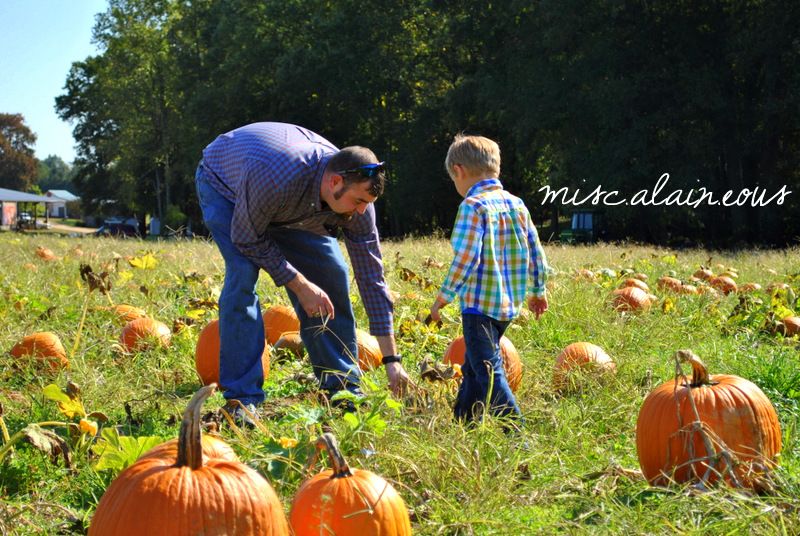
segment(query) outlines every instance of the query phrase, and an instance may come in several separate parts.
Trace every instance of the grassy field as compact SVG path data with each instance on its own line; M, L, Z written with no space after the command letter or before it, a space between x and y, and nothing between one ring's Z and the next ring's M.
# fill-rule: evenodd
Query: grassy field
M794 294L800 293L800 250L731 252L677 251L632 245L546 246L553 273L549 284L551 309L539 320L516 321L506 333L519 351L525 370L517 397L525 417L522 434L507 436L493 419L471 430L453 422L450 408L457 384L428 382L419 377L419 363L428 356L439 360L450 340L461 333L457 305L446 307L442 328L424 326L417 319L425 315L449 262L450 247L444 239L413 239L383 244L388 282L396 294L395 319L406 367L419 388L399 405L387 398L385 374L380 370L366 374L367 402L349 418L320 406L303 376L311 371L306 362L288 359L275 363L265 385L264 428L246 432L221 424L221 433L243 460L268 478L289 511L312 442L324 426L333 430L352 465L374 471L393 483L409 506L415 534L550 534L554 533L677 534L800 534L800 355L797 337L786 339L766 328L770 314L800 309L791 292L773 299L763 290L740 304L739 296L677 295L658 290L654 281L669 272L685 282L701 264L717 272L735 267L739 282L790 283ZM150 242L91 238L77 239L0 233L0 406L10 437L34 423L78 422L79 415L66 416L53 400L54 385L64 392L73 381L85 410L101 426L97 436L63 425L44 426L70 456L48 455L24 441L0 449L0 534L84 534L99 499L115 476L146 444L177 436L181 412L200 385L194 369L194 350L200 328L217 315L212 306L222 285L223 263L214 245L203 241ZM735 374L753 381L769 396L779 415L784 443L772 489L759 495L722 486L701 492L690 486L652 487L640 477L635 440L636 417L647 392L675 376L674 351L688 347L702 357L713 373ZM577 391L559 396L552 387L553 364L561 349L575 341L590 341L604 348L617 364L618 374L599 382L590 374L580 377ZM111 303L136 305L173 329L171 346L130 354L119 351L120 325L107 308ZM53 371L14 359L7 352L21 337L36 331L52 331L61 338L70 358L70 369ZM657 302L644 314L622 314L612 309L610 296L625 269L646 273ZM79 273L85 263L112 285L107 296L89 289ZM289 301L265 274L259 284L263 306ZM208 421L224 399L216 393L206 404ZM49 248L57 258L47 262L35 254L38 246ZM360 327L367 327L362 305L352 292ZM575 276L582 267L600 273L594 281Z

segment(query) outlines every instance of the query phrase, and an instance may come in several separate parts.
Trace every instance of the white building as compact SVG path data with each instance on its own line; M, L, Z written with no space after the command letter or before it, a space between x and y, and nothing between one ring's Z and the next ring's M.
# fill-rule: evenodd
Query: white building
M68 218L67 203L78 201L80 198L65 190L48 190L44 195L53 201L47 204L48 217L64 218Z

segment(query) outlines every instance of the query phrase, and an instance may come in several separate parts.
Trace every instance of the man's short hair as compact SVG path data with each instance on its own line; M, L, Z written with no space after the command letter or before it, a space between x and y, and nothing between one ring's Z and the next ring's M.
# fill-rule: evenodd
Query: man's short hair
M331 157L327 165L326 170L330 172L341 172L345 170L352 170L367 164L374 164L379 162L377 156L368 148L360 146L350 146L342 149ZM371 182L368 192L375 197L379 197L383 193L385 184L385 173L381 171L373 177L365 177L358 172L342 173L345 187L346 188L355 183Z
M453 176L453 168L456 163L463 166L472 174L484 174L494 178L499 178L501 161L500 154L500 149L497 143L487 137L466 135L460 133L455 136L446 156L445 167L449 175Z

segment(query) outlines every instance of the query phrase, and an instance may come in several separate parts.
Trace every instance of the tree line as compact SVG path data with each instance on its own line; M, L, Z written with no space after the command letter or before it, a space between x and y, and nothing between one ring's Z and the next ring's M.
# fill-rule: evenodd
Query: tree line
M72 122L78 148L74 184L88 211L102 211L102 202L113 199L130 214L159 216L164 222L201 222L192 180L202 149L220 133L257 120L300 123L340 145L366 144L389 163L389 185L377 208L383 235L426 234L451 227L459 199L442 166L446 151L455 132L479 133L499 141L503 154L502 177L505 187L526 200L544 237L557 237L557 221L576 207L561 199L546 202L543 187L590 193L599 188L629 199L669 173L669 185L663 193L707 190L720 199L725 193L797 191L800 154L800 2L762 0L655 1L559 0L480 2L469 0L336 0L110 0L107 11L98 15L93 33L100 53L74 63L56 105L61 118ZM781 245L797 241L800 231L800 191L765 205L658 204L583 204L603 211L607 238L727 247L748 243Z

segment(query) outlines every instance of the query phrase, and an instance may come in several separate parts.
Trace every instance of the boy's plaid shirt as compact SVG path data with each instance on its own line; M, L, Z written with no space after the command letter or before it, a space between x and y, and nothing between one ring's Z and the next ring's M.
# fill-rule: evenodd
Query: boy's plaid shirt
M460 205L451 239L455 255L448 274L440 290L439 300L449 303L458 295L460 299L462 312L483 314L499 320L511 320L517 316L528 295L544 296L547 264L536 229L522 200L506 192L497 178L481 180L471 187Z

